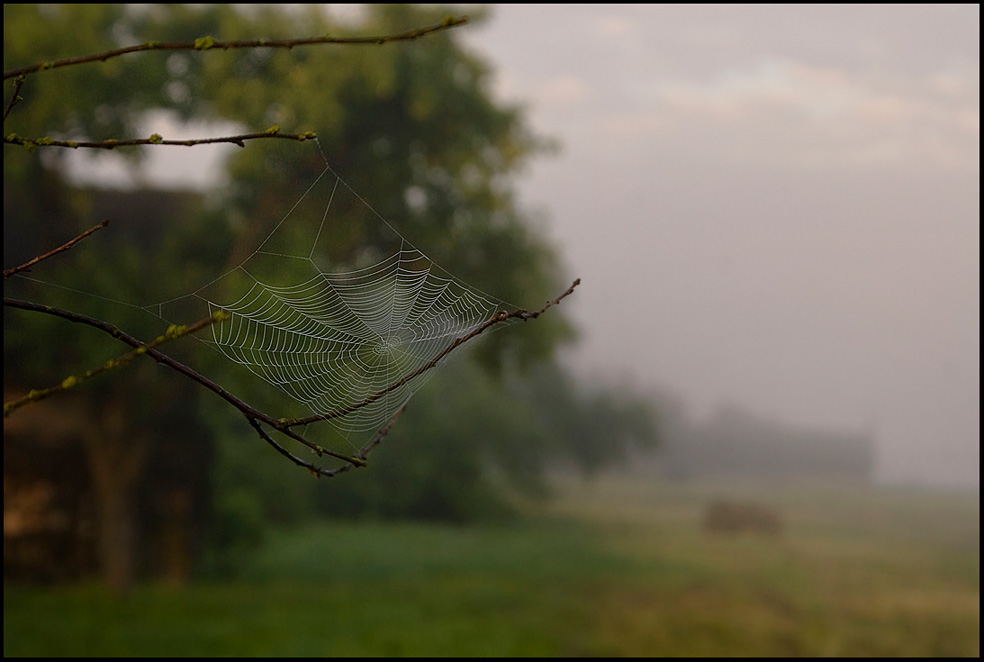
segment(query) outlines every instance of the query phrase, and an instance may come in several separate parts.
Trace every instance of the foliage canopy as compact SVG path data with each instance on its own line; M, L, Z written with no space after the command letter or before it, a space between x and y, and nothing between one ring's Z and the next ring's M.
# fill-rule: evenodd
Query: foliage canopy
M536 222L518 208L510 185L531 157L549 151L553 144L528 128L522 109L493 99L489 66L466 48L452 31L430 35L423 41L387 45L140 54L33 75L8 129L22 135L101 140L143 135L150 112L164 109L180 119L234 122L251 131L274 125L317 134L333 166L386 219L451 273L502 299L533 307L556 293L564 281L558 255ZM376 470L351 474L344 480L283 491L281 468L266 469L261 448L244 452L238 427L214 420L184 433L219 444L214 500L222 518L251 518L257 509L280 519L288 512L352 513L466 519L502 511L502 485L540 489L548 458L566 454L587 470L605 466L631 444L652 441L652 419L645 406L571 385L571 377L551 364L554 350L574 334L564 316L552 314L518 332L493 334L432 386L432 394L414 399L406 421L392 436L393 455ZM57 265L81 290L111 293L114 300L161 300L160 292L182 292L242 259L297 198L297 182L309 181L323 166L317 151L280 141L256 141L226 161L227 183L205 202L188 199L186 208L166 219L115 218L112 237L73 252ZM110 46L160 39L286 38L314 34L390 34L442 20L444 8L371 4L358 26L336 22L320 7L228 6L4 5L5 68L103 50ZM9 263L86 224L98 194L67 183L62 155L41 149L4 158L5 210L5 261ZM5 357L22 356L31 343L59 350L17 361L23 381L55 374L70 361L106 358L107 345L85 334L66 336L47 322L5 317ZM381 242L377 225L342 217L329 256L335 263L357 263L361 252ZM157 421L152 405L133 407L130 388L110 384L83 397L115 401L132 416L129 430ZM137 325L140 314L96 299L84 304L103 317ZM519 368L539 365L538 381L522 381ZM251 385L234 383L229 388L252 395ZM139 162L141 150L130 150L125 157ZM79 302L78 295L45 293Z

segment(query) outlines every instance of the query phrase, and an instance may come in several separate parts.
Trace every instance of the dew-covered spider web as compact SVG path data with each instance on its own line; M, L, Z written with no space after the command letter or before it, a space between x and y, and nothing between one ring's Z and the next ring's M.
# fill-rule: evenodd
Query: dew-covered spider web
M426 374L388 391L364 407L359 404L424 367L454 341L490 319L499 308L494 301L435 270L432 262L416 248L404 247L374 264L352 271L336 273L316 272L309 278L282 287L252 277L247 264L241 270L254 279L248 290L236 300L206 300L211 310L221 309L232 315L227 322L212 327L211 344L225 356L319 414L351 412L331 419L338 428L347 432L371 432L379 429L408 398Z
M452 277L406 239L338 176L317 144L317 149L324 162L323 171L255 249L233 268L193 293L144 308L166 319L194 320L221 309L229 314L229 319L199 334L199 339L300 405L311 415L323 416L353 445L374 435L433 373L429 368L449 346L489 321L506 304Z

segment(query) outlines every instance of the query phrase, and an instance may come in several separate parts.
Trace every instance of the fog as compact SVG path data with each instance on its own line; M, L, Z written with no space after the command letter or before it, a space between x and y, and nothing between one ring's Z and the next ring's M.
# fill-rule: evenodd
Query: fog
M538 161L518 183L525 205L544 212L550 233L562 247L570 273L584 281L569 304L583 334L568 359L587 375L608 375L679 392L701 418L725 407L739 407L784 423L870 434L877 440L876 474L881 481L979 487L979 263L979 8L971 7L504 6L497 6L488 25L469 31L468 39L497 66L496 93L527 107L535 129L560 140L560 154Z
M491 20L459 28L461 37L493 65L495 95L524 107L535 130L560 144L558 154L542 157L515 182L523 205L540 216L546 233L561 247L569 277L583 279L575 295L563 303L579 326L580 340L565 357L580 373L680 395L697 422L734 407L785 425L874 437L877 478L883 482L979 488L980 425L979 8L975 6L733 6L501 5L491 7ZM212 163L198 154L195 169L176 151L157 151L148 161L156 185L199 180Z

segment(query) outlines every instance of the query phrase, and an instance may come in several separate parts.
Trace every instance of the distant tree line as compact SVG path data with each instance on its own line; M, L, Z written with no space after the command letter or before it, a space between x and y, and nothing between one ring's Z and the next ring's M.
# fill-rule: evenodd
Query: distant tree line
M875 442L866 432L816 429L781 423L731 407L724 407L705 421L693 421L682 415L670 415L673 410L668 404L661 408L660 446L654 455L661 474L676 479L743 478L768 479L797 479L867 483L873 479L876 457Z

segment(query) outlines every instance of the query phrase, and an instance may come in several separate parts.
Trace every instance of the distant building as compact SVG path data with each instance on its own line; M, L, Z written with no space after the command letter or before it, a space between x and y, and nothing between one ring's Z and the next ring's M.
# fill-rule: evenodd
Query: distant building
M663 433L663 441L657 454L661 473L669 477L680 478L722 477L829 479L865 483L873 478L875 456L874 441L866 434L804 428L775 422L731 408L720 411L705 423L696 424L677 422Z

